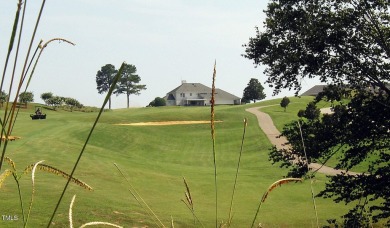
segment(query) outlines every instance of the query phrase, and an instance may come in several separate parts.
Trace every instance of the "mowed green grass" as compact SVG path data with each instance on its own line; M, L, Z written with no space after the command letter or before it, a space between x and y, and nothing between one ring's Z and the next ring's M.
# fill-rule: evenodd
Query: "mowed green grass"
M194 218L183 202L185 189L182 178L185 177L190 188L193 199L195 212L205 227L213 227L215 223L215 195L211 132L209 124L178 125L170 126L120 126L114 124L156 121L210 120L210 107L162 107L156 108L121 109L104 112L87 146L74 177L81 179L94 188L91 192L71 183L54 220L54 227L68 227L68 210L72 195L77 195L73 210L74 225L78 226L89 221L103 221L120 224L126 227L143 226L157 227L156 223L131 195L128 184L115 168L114 163L118 165L134 187L165 225L169 226L172 218L176 227L200 227L199 223L194 224ZM248 117L248 122L236 192L233 208L233 227L247 227L251 225L261 196L271 184L285 175L287 171L271 164L268 160L268 151L271 145L257 124L256 117L244 110L249 107L267 105L279 105L280 99L242 106L216 106L216 120L223 121L216 124L216 146L218 177L218 222L227 221L231 197L243 130L243 119ZM21 110L12 135L19 136L23 138L9 143L6 155L15 161L18 170L20 174L26 166L41 160L50 165L70 173L98 113L85 113L45 110L48 116L46 120L31 120L29 115L33 110ZM257 221L262 223L263 227L308 227L315 226L316 220L311 197L310 182L307 180L302 183L292 183L273 190L263 205ZM65 178L38 171L36 175L36 190L29 226L34 227L46 226L65 184ZM0 227L22 227L21 214L15 181L9 176L0 190L0 215L18 215L19 221L0 221ZM348 210L344 205L334 203L330 200L316 199L319 217L321 226L326 224L326 219L339 217ZM26 211L31 197L31 175L24 175L21 180L22 194ZM318 174L313 185L316 194L323 188L327 178ZM307 98L303 98L301 106L306 107ZM6 163L3 169L8 168Z

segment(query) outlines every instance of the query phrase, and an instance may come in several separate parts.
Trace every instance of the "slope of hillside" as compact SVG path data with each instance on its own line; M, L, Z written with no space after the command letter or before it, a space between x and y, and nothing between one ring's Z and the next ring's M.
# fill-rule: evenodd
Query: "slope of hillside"
M171 223L171 215L176 227L198 227L191 213L183 203L185 187L181 177L185 177L189 185L194 202L195 214L206 227L213 226L215 220L214 171L212 163L212 144L209 124L154 126L119 126L114 124L126 123L162 121L210 120L210 107L162 107L156 108L122 109L104 112L87 146L75 175L93 187L95 191L89 192L73 184L68 190L54 220L55 224L61 227L68 224L67 216L70 200L73 194L78 194L72 214L76 225L91 221L103 221L112 222L126 226L156 226L155 222L130 194L128 184L115 168L114 163L118 165L134 187L167 227ZM216 119L222 122L216 123L216 143L218 174L218 222L227 220L243 130L243 119L247 117L249 123L246 132L240 169L233 210L233 227L249 226L255 214L259 199L270 184L283 177L286 171L270 164L268 160L268 150L271 145L264 133L260 130L255 116L246 112L245 108L269 104L279 104L279 100L240 106L216 106ZM14 160L20 173L29 164L42 160L49 164L65 171L70 172L87 137L97 113L84 113L46 110L48 116L46 120L32 121L29 116L32 110L21 110L13 134L23 138L8 144L7 155ZM258 219L264 227L275 226L310 226L316 222L312 204L309 181L303 183L291 184L274 190L263 206ZM36 175L36 193L31 215L30 227L45 226L55 206L65 182L63 178L39 171ZM21 216L21 212L15 183L11 177L6 179L0 191L0 206L5 213ZM337 217L347 211L329 200L317 199L321 224L326 224L326 219ZM30 198L31 190L31 181L29 176L23 176L20 182L25 208ZM324 186L325 177L319 175L314 185L317 192ZM21 225L21 220L1 224L2 227L13 227Z

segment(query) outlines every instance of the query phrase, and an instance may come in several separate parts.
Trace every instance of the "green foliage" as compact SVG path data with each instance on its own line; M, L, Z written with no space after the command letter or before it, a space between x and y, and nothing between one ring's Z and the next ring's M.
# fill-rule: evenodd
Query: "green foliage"
M63 100L62 97L56 96L52 96L54 97L48 98L46 103L50 106L52 106L55 111L59 106L61 106L63 104Z
M300 0L298 1L271 1L266 12L267 18L265 22L265 29L256 29L256 37L250 39L246 47L245 57L253 60L256 65L267 65L265 72L268 77L267 82L275 88L274 92L278 93L285 88L300 90L302 78L310 78L317 77L324 83L330 82L337 85L347 83L351 89L366 89L369 85L389 92L385 82L390 80L388 70L390 66L389 58L390 52L387 41L390 36L390 29L389 2L373 0L351 2L335 0L322 0L313 2Z
M53 97L53 93L51 92L45 92L47 93L42 93L41 96L40 96L43 101L48 105L47 100Z
M110 64L107 64L103 66L102 65L101 70L98 71L96 75L96 81L98 93L100 94L108 92L109 89L117 72L114 65ZM111 97L109 100L109 109L111 109Z
M164 98L157 97L152 101L150 102L148 106L153 107L166 106L166 102Z
M244 104L245 102L252 100L255 104L256 100L261 100L265 98L266 96L264 92L264 88L258 80L259 79L251 78L247 86L244 90L243 94L243 98L242 99Z
M130 64L125 64L121 77L114 93L118 95L119 94L126 94L127 98L127 108L129 108L129 96L132 94L139 95L141 90L146 90L146 85L142 85L138 84L141 80L141 78L136 74L137 70L135 66Z
M289 103L290 103L290 99L289 98L285 96L281 101L280 104L281 107L285 109L283 110L286 111L286 109Z
M77 100L73 98L65 98L64 100L65 104L69 107L72 112L75 107L78 108L82 108L83 105Z
M308 119L309 120L314 120L319 118L321 113L320 109L318 109L315 102L313 101L308 104L305 110L299 110L298 115L298 117L303 117Z
M19 102L22 103L26 103L33 102L34 100L34 96L33 92L23 92L19 94Z
M367 215L375 220L385 218L390 222L390 188L390 158L389 154L390 142L389 134L390 124L388 116L390 104L390 89L388 85L390 78L390 49L387 42L390 38L390 1L355 1L322 0L318 1L280 1L272 0L265 12L267 16L264 30L256 29L256 37L250 39L246 47L245 57L254 61L256 65L266 65L267 83L273 86L275 95L283 89L295 89L298 95L303 78L318 78L322 82L331 84L317 98L316 102L325 99L334 103L334 114L319 116L314 104L309 104L305 111L301 111L299 115L307 118L302 120L300 130L296 122L287 125L282 133L289 141L291 149L278 150L274 148L270 155L273 162L280 162L282 166L291 166L294 160L295 165L288 174L292 176L301 176L306 174L305 164L312 161L325 162L329 160L337 153L340 157L335 167L348 170L368 162L363 175L343 175L332 177L320 195L333 198L337 202L358 205L359 210L351 211L346 215L345 226L349 227L353 221ZM303 132L304 143L307 148L308 160L304 159L300 131ZM349 96L349 100L341 100Z
M4 102L6 102L8 99L8 94L4 91L0 91L0 105L2 106Z

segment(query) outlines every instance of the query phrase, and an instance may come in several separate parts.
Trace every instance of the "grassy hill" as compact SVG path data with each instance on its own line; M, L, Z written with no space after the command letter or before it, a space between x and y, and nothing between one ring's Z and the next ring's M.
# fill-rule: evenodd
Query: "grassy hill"
M153 210L165 226L169 226L172 218L176 227L201 227L199 223L194 224L194 218L183 202L185 189L182 177L186 178L193 198L195 213L205 227L212 227L215 223L215 208L214 175L210 124L177 125L169 126L121 126L115 124L158 121L210 120L210 107L161 107L155 108L121 109L104 112L95 130L78 167L75 176L93 187L94 191L87 191L73 184L69 188L54 220L54 227L68 226L68 212L70 201L73 195L77 195L73 210L74 225L78 226L89 221L104 221L120 224L126 227L139 226L147 226L156 227L156 221L138 204L129 191L129 185L116 169L114 163L118 165L134 187ZM257 124L256 117L244 110L252 106L275 105L269 108L279 130L284 123L296 118L297 110L304 108L311 98L292 98L286 113L279 105L280 99L241 106L216 106L216 119L223 122L216 123L216 145L218 173L218 222L227 220L243 130L243 119L247 117L249 123L246 133L233 210L233 227L247 227L251 224L261 197L268 186L285 175L286 171L271 164L268 160L268 150L271 146ZM8 144L6 156L10 157L16 164L17 170L21 173L26 166L41 160L50 165L70 173L98 113L87 113L45 110L47 120L31 120L29 116L33 112L32 108L21 110L12 134L22 138ZM312 202L309 180L302 183L289 184L276 189L271 193L262 207L257 220L265 227L308 227L317 224ZM29 226L34 227L46 226L52 212L65 184L65 179L55 175L38 171L36 175L36 189ZM18 227L22 225L20 204L16 184L12 177L8 177L0 190L0 210L3 215L18 215L19 221L0 221L0 227ZM346 212L348 208L335 204L330 200L316 199L320 223L325 226L326 219L338 217ZM25 211L31 198L31 176L25 175L20 180ZM318 175L313 185L316 193L322 189L326 180L324 176Z

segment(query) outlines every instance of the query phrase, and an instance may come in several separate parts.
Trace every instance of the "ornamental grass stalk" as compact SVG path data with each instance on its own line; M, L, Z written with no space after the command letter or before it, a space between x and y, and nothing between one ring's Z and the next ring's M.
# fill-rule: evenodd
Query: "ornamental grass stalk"
M215 89L216 69L216 61L215 61L213 73L212 82L212 90L210 104L211 102L211 126L212 146L213 155L214 175L215 197L215 227L218 227L218 196L217 177L217 169L216 158L215 139Z
M253 228L260 210L262 203L264 203L270 192L277 187L282 185L285 184L292 182L302 182L302 179L300 178L285 178L277 181L270 185L266 191L264 193L259 203L256 213L252 222L252 223L251 227Z

